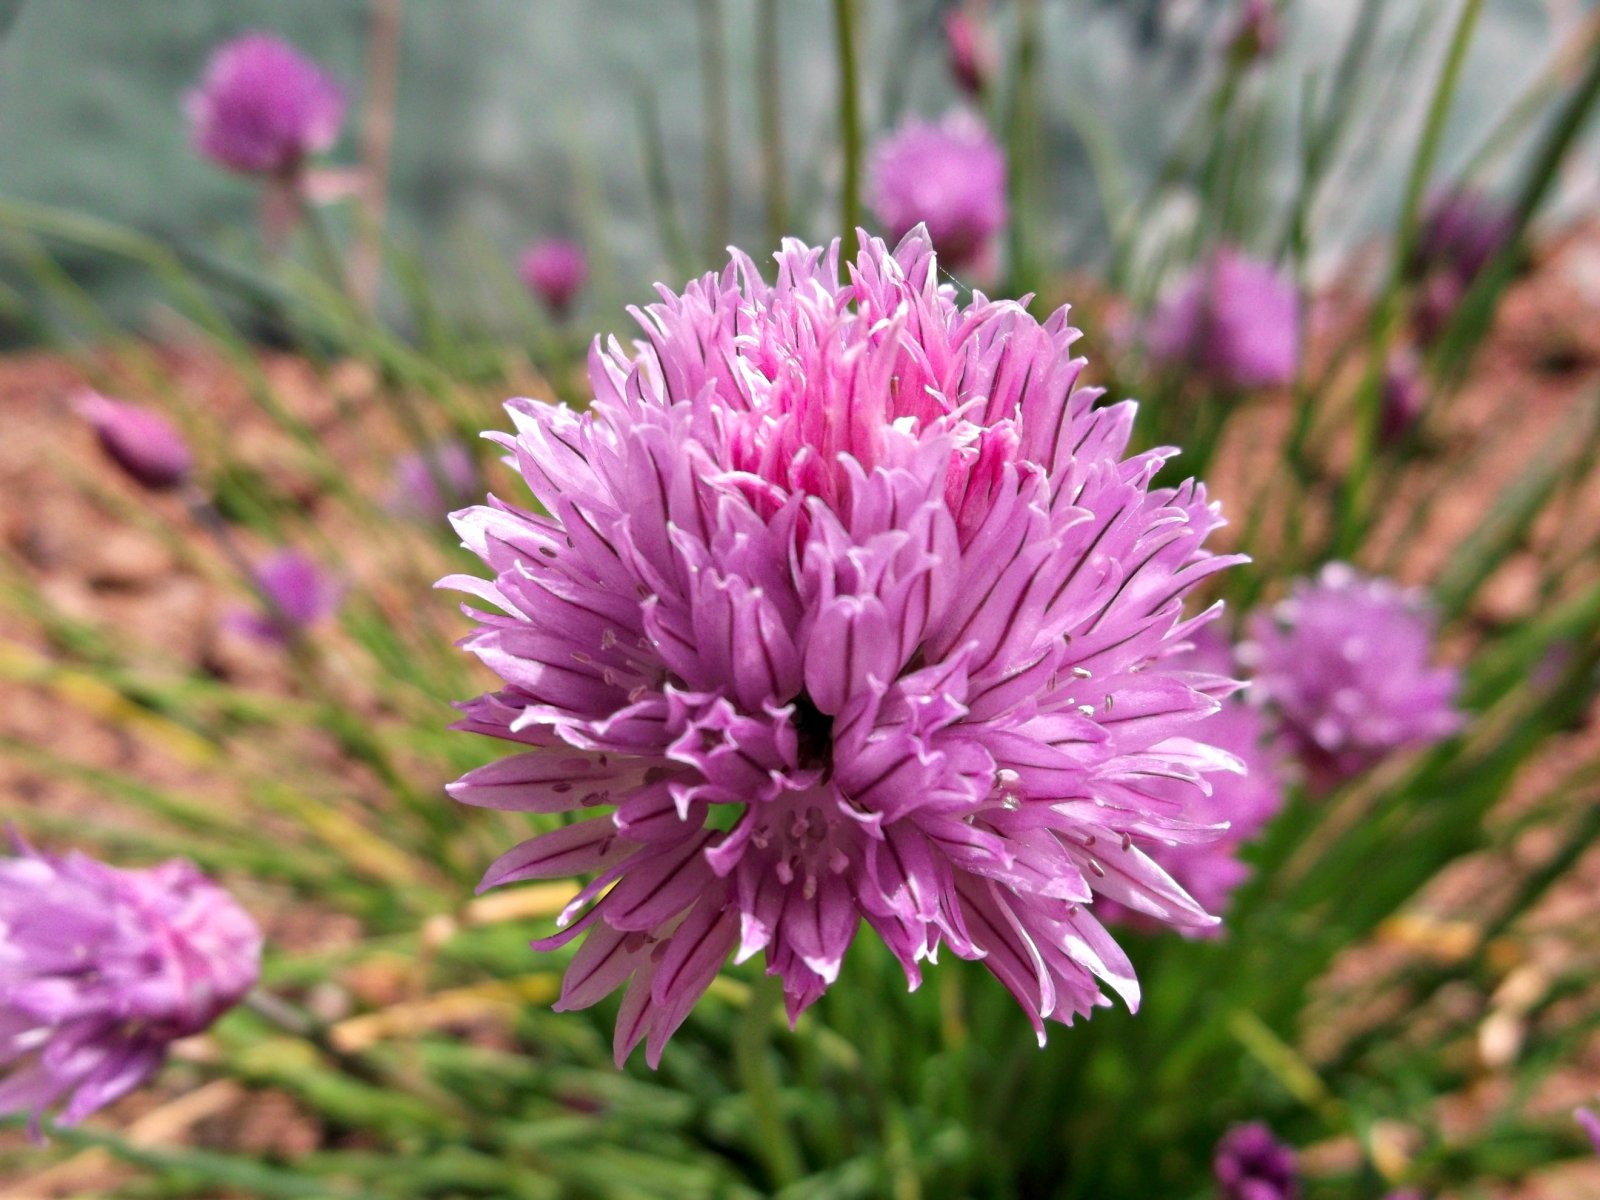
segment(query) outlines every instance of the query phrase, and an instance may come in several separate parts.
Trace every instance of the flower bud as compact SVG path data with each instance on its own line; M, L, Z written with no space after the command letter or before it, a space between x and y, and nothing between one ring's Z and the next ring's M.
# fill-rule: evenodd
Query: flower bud
M565 316L587 279L587 259L582 247L571 241L560 239L546 239L527 247L520 261L518 271L523 284L558 316Z
M141 486L154 491L175 488L187 480L193 471L193 457L187 444L175 426L155 412L138 406L115 401L94 392L86 392L76 400L75 406L90 424L106 454L130 477Z

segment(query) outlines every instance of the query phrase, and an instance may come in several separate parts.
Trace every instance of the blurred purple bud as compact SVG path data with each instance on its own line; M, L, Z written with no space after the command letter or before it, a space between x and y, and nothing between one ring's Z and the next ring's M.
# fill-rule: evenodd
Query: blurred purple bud
M1575 1109L1574 1118L1588 1137L1597 1155L1600 1155L1600 1118L1592 1108L1582 1106Z
M330 616L338 609L343 597L343 586L307 556L293 549L275 553L256 569L255 582L270 603L273 611L239 610L230 619L231 627L260 641L281 644Z
M337 139L346 113L344 91L322 68L277 36L250 32L219 47L210 58L200 85L188 94L185 104L195 150L227 169L246 174L285 176L294 175L308 155L327 151Z
M468 448L460 442L449 440L403 456L395 462L387 505L392 512L418 520L430 521L443 518L449 511L463 505L480 491L478 470Z
M551 238L534 243L525 250L520 260L518 272L523 284L559 317L566 314L587 280L587 257L582 247L571 240Z
M953 78L962 91L975 98L981 97L996 69L996 53L987 28L976 13L968 7L959 7L947 14L944 24L948 63Z
M1420 284L1413 299L1413 325L1418 341L1424 345L1430 344L1444 331L1464 296L1466 287L1453 272L1437 272L1427 276Z
M1270 265L1225 245L1178 282L1157 307L1148 325L1147 344L1151 360L1164 367L1190 367L1215 385L1228 388L1280 387L1293 381L1300 362L1300 304L1294 285Z
M74 400L75 409L89 422L106 454L130 477L141 486L154 491L170 490L184 483L192 473L194 463L191 451L177 428L163 417L146 408L116 401L94 392L84 392Z
M1391 354L1386 366L1382 383L1380 436L1387 443L1393 443L1409 432L1419 419L1425 407L1426 389L1420 366L1414 353L1407 350L1400 350Z
M1416 249L1416 265L1423 272L1442 270L1451 274L1464 291L1506 244L1514 228L1513 216L1502 204L1481 192L1468 188L1453 188L1435 195L1429 203L1418 234Z
M1292 1148L1278 1141L1268 1126L1260 1122L1232 1126L1217 1144L1213 1164L1221 1200L1295 1200L1300 1191L1295 1152Z
M1246 62L1272 55L1281 46L1282 34L1280 20L1273 0L1241 0L1228 40L1228 47L1234 55Z
M171 1042L203 1031L244 996L258 979L262 935L255 923L230 896L189 863L178 859L144 870L118 870L77 853L58 858L18 845L16 857L0 858L0 1082L0 1116L31 1110L34 1137L44 1110L64 1101L60 1124L72 1125L141 1084L159 1068Z

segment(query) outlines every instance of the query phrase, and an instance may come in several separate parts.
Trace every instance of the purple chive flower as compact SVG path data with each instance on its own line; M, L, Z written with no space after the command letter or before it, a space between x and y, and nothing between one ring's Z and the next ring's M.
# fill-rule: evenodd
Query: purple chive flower
M242 173L285 177L294 175L308 156L327 151L337 139L346 113L344 91L323 69L282 39L260 32L246 34L223 45L211 56L200 85L187 96L185 105L195 150L227 169Z
M1432 199L1425 213L1418 233L1416 255L1419 267L1425 271L1439 269L1446 271L1464 287L1468 286L1506 244L1514 228L1513 216L1504 206L1481 192L1466 188L1453 188L1440 193Z
M0 858L0 1075L0 1116L31 1110L35 1137L43 1111L65 1100L60 1122L70 1126L139 1085L159 1068L171 1041L203 1031L244 996L257 980L261 945L260 929L230 896L186 861L176 860L143 870L119 870L76 853L57 858L19 844L16 857Z
M256 640L280 644L312 627L337 611L343 596L343 586L310 558L297 550L289 549L275 553L256 569L255 582L272 606L272 610L248 609L235 612L230 621L232 627Z
M1416 354L1408 350L1401 350L1391 354L1386 364L1381 389L1380 435L1385 442L1394 443L1410 431L1420 418L1426 405L1426 386Z
M976 297L962 308L920 228L893 250L866 235L841 284L839 253L786 241L771 285L745 255L636 314L645 340L593 345L586 410L519 399L507 405L518 432L499 435L540 510L495 500L453 518L491 574L442 580L500 611L466 607L480 625L464 642L505 684L466 705L460 728L520 743L523 752L468 774L449 790L465 804L582 818L517 846L489 868L482 884L592 874L542 950L588 935L568 969L558 1008L583 1008L625 987L614 1045L619 1063L643 1039L651 1064L725 961L763 954L795 1017L831 985L863 921L890 947L914 988L938 949L981 961L1016 996L1038 1033L1109 1003L1101 983L1136 1007L1140 991L1128 959L1096 918L1098 896L1177 929L1216 923L1146 851L1221 833L1186 817L1188 799L1233 758L1203 740L1225 680L1169 662L1215 610L1185 619L1184 594L1237 559L1202 549L1221 516L1199 483L1151 487L1170 449L1126 456L1134 406L1095 407L1099 391L1080 388L1065 309L1041 325L1019 303Z
M155 491L170 490L183 484L192 474L194 462L189 446L177 428L162 416L146 408L113 400L94 392L85 392L74 401L75 408L89 423L106 455L140 486Z
M1236 761L1204 775L1205 790L1190 789L1186 816L1200 826L1227 823L1227 831L1213 841L1152 847L1150 855L1207 911L1221 914L1234 890L1250 876L1249 868L1238 858L1239 849L1255 840L1284 804L1282 754L1259 709L1245 703L1230 685L1213 691L1222 705L1196 728L1194 737L1233 756ZM1197 671L1216 679L1239 674L1231 649L1223 637L1208 627L1193 637L1193 649L1169 657L1168 664L1172 669ZM1156 924L1101 900L1102 919L1119 918L1148 927ZM1188 937L1214 937L1221 934L1220 925L1179 930Z
M444 516L448 511L465 503L480 487L478 468L467 447L456 441L447 441L404 455L395 462L387 503L390 511L419 520L433 521Z
M993 255L995 236L1007 222L1005 156L981 120L969 111L957 110L935 124L912 119L879 142L871 152L868 169L869 203L894 240L923 224L944 264L949 269L982 268Z
M1165 368L1191 368L1215 386L1244 389L1288 385L1296 374L1300 358L1299 301L1293 285L1269 264L1252 258L1231 247L1223 247L1181 279L1152 315L1146 341L1151 359Z
M1218 1143L1213 1160L1214 1172L1219 1188L1220 1200L1293 1200L1301 1194L1295 1154L1292 1148L1278 1141L1268 1126L1260 1122L1232 1126Z
M1468 188L1451 188L1433 197L1422 219L1412 263L1419 280L1413 302L1413 318L1418 337L1429 343L1442 332L1478 275L1501 250L1513 233L1514 221L1508 209L1482 193Z
M1437 271L1428 275L1420 282L1412 299L1412 317L1416 338L1424 345L1432 343L1446 328L1465 295L1466 287L1453 272Z
M944 26L948 65L953 78L962 91L975 98L981 97L996 70L996 55L986 27L977 14L969 8L959 7L946 14Z
M1574 1118L1587 1136L1597 1155L1600 1155L1600 1118L1591 1108L1580 1106L1574 1110Z
M1258 693L1275 711L1300 760L1316 780L1328 786L1359 774L1398 748L1433 743L1459 730L1464 717L1452 707L1460 679L1456 669L1429 666L1435 638L1434 621L1420 592L1401 587L1389 580L1363 576L1345 563L1327 564L1314 581L1300 580L1273 610L1256 614L1248 625L1252 640L1242 656L1255 667Z
M582 246L568 240L552 238L536 242L525 250L519 264L519 275L524 285L558 316L565 315L587 280L587 258Z

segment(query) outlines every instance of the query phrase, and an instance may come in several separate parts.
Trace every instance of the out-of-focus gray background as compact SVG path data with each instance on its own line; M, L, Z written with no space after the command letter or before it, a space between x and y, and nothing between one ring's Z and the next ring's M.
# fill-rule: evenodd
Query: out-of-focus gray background
M432 262L466 262L468 242L509 257L525 240L548 233L576 234L600 251L594 309L639 294L641 281L670 273L647 199L637 107L642 92L658 103L671 178L693 242L699 248L703 151L698 10L693 0L404 0L390 233ZM368 49L368 0L0 0L0 16L14 15L0 51L0 195L91 213L217 256L253 254L256 188L197 159L188 146L180 105L215 45L247 29L268 29L296 43L345 81L359 115ZM1085 121L1100 124L1134 176L1147 173L1190 116L1214 66L1217 27L1235 0L1042 0L1045 38L1040 78L1051 167L1040 214L1050 251L1059 263L1093 261L1103 222L1080 136ZM837 233L836 81L830 4L805 0L780 5L782 88L794 234L821 239ZM1385 17L1391 54L1422 15L1435 15L1419 64L1379 105L1375 157L1349 165L1348 191L1372 197L1361 206L1343 206L1336 185L1319 224L1326 245L1347 244L1385 216L1397 192L1457 2L1397 0ZM1489 0L1447 139L1446 171L1547 61L1561 26L1593 6L1573 0ZM936 0L861 0L862 69L869 136L908 110L935 115L958 101L946 78ZM773 85L755 69L756 0L722 0L732 112L735 239L757 253L764 247L754 89ZM1305 71L1330 70L1357 0L1300 0L1292 5L1291 40L1264 83L1286 116ZM132 271L88 257L68 256L67 266L125 319L139 317L138 281ZM1010 3L989 5L1003 47L1013 27ZM1591 194L1591 179L1566 180L1567 203ZM349 128L334 158L353 162L359 140ZM1282 172L1270 185L1292 187L1287 154Z

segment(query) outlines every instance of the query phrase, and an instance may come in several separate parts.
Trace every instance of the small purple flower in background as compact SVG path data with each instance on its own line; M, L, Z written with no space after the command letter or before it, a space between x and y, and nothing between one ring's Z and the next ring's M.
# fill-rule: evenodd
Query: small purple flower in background
M894 240L924 224L944 267L986 269L993 257L995 236L1007 223L1005 155L979 117L966 110L957 110L936 124L913 119L879 141L871 152L868 169L869 203Z
M1574 1118L1587 1136L1597 1155L1600 1155L1600 1117L1590 1107L1577 1107L1574 1112Z
M1207 911L1222 914L1233 891L1250 876L1249 868L1237 857L1240 848L1253 841L1282 807L1285 793L1281 750L1270 737L1262 711L1246 703L1230 686L1216 690L1221 707L1197 726L1193 736L1234 756L1236 764L1204 774L1207 791L1190 791L1186 817L1198 825L1228 824L1227 831L1213 841L1150 848L1149 854ZM1196 633L1193 650L1173 655L1166 662L1171 669L1196 671L1217 679L1240 674L1230 646L1220 634L1207 627ZM1104 920L1122 919L1141 926L1154 925L1105 901L1097 901ZM1217 937L1223 933L1221 926L1179 930L1189 937Z
M290 549L277 552L256 568L255 582L272 606L271 610L245 609L232 614L229 625L242 633L261 641L281 644L302 633L336 612L343 597L343 586L313 560L299 551Z
M518 432L498 435L543 512L498 501L454 515L457 530L492 573L442 580L483 602L465 645L505 682L466 706L460 728L520 743L526 751L470 773L449 789L464 804L585 817L515 847L489 868L482 886L593 873L542 950L588 935L569 966L557 1008L584 1008L625 987L613 1048L620 1063L642 1039L651 1064L725 962L764 954L795 1018L834 982L863 921L894 953L914 988L938 949L982 962L1018 1000L1043 1041L1045 1019L1069 1022L1109 1003L1102 984L1136 1007L1140 993L1129 959L1096 918L1098 897L1174 929L1217 923L1147 852L1221 834L1183 815L1208 774L1237 765L1203 733L1230 681L1171 663L1216 609L1186 619L1182 600L1204 578L1240 560L1202 548L1222 518L1201 485L1151 486L1170 450L1127 455L1133 405L1095 406L1100 392L1074 386L1083 366L1063 309L1042 325L1015 301L958 303L920 229L893 250L868 237L841 280L839 252L785 242L772 285L746 256L637 313L644 340L593 346L587 410L520 399L507 405Z
M1293 380L1300 362L1300 305L1294 286L1270 264L1252 258L1231 247L1222 247L1178 282L1152 314L1147 333L1147 348L1152 361L1165 368L1190 368L1215 386L1243 389L1289 385Z
M467 447L456 441L447 441L404 455L395 462L387 503L389 511L418 520L433 521L443 517L451 510L466 503L481 486L478 469Z
M1385 442L1392 443L1400 439L1410 431L1420 418L1426 405L1426 387L1416 355L1407 349L1391 353L1386 365L1381 387L1380 435Z
M323 69L285 41L266 33L248 33L221 46L210 58L200 85L187 96L185 105L195 149L225 168L240 173L287 177L295 175L308 156L329 150L337 139L346 113L344 91Z
M1301 580L1292 585L1289 596L1268 612L1255 613L1248 626L1252 641L1241 649L1241 659L1255 668L1258 697L1271 706L1300 760L1319 787L1333 786L1367 769L1396 749L1433 743L1457 732L1464 720L1453 704L1460 678L1455 668L1429 666L1435 642L1434 620L1421 593L1385 579L1363 576L1343 562L1326 565L1314 581Z
M573 241L553 238L536 242L525 250L519 262L518 272L523 284L558 316L566 315L587 280L587 257L582 247Z
M1455 188L1440 193L1431 200L1418 233L1416 256L1418 266L1424 271L1444 269L1464 286L1469 286L1506 244L1514 228L1513 216L1503 205L1481 192L1465 188Z
M0 1116L31 1110L35 1136L44 1110L65 1100L60 1122L70 1126L141 1084L160 1067L170 1042L203 1031L244 996L258 979L261 944L260 929L230 896L186 861L176 860L143 870L118 870L77 853L58 858L18 845L17 856L0 859L0 1072Z
M113 400L94 392L84 392L75 399L74 407L89 423L106 455L137 484L153 491L169 490L181 486L192 474L194 463L193 455L179 430L164 417L146 408Z
M1247 62L1271 56L1279 47L1282 41L1281 23L1274 0L1240 0L1227 41L1228 48L1238 59Z
M1295 1154L1292 1148L1278 1141L1268 1126L1260 1122L1232 1126L1217 1144L1213 1164L1221 1200L1293 1200L1301 1194Z
M950 11L945 17L944 26L948 64L953 78L962 91L974 98L981 97L996 71L996 54L986 26L978 14L971 7L961 6Z
M1447 271L1436 271L1423 278L1412 297L1412 319L1415 335L1419 343L1426 346L1434 341L1445 329L1465 295L1466 287L1454 273Z
M1419 338L1426 343L1440 335L1478 275L1504 247L1514 228L1513 217L1503 205L1482 193L1465 187L1442 191L1431 200L1418 232L1412 267L1419 279L1413 302L1413 321Z

